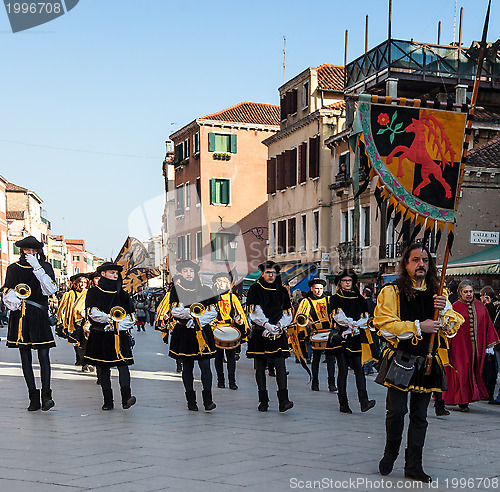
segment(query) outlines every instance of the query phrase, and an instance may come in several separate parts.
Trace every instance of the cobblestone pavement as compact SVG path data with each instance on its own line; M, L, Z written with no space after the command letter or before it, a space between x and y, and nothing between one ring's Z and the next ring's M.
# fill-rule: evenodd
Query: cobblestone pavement
M360 414L353 374L349 375L348 388L353 415L339 414L337 396L327 391L325 364L321 368L320 392L311 392L307 375L299 365L288 359L290 397L296 405L287 413L278 413L275 380L268 377L271 401L268 413L259 412L252 362L244 357L238 363L237 375L238 391L214 388L215 411L187 411L182 382L159 334L147 325L147 332L136 333L135 364L132 368L132 391L138 403L129 410L121 410L117 377L114 369L115 410L103 413L101 392L94 373L81 373L74 365L74 350L65 340L57 339L58 346L51 350L53 396L57 406L47 412L27 412L28 398L20 367L18 350L5 347L6 327L0 327L0 380L3 402L0 408L0 490L8 492L25 491L158 491L163 490L214 491L262 490L269 491L306 490L375 490L387 488L413 490L499 490L500 408L483 402L472 404L470 413L452 412L449 417L439 418L429 409L429 424L424 455L424 468L435 480L430 486L404 480L404 459L400 456L391 475L382 478L378 473L378 464L384 445L385 390L368 376L367 386L370 397L377 400L377 406L365 414ZM201 408L201 385L197 380L198 403Z

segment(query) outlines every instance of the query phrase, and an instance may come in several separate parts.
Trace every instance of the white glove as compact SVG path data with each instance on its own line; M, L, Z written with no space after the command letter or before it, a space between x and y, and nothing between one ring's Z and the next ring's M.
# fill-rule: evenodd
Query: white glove
M268 338L270 338L268 337L272 334L267 328L263 331L262 335L263 337Z
M349 319L350 319L352 323L352 318L348 318L345 314L342 309L339 309L338 314L334 314L333 317L336 323L344 327L348 327L349 325Z
M132 320L126 318L118 322L118 330L121 331L125 331L129 330L133 328L135 324L135 321L130 321Z
M186 325L186 328L192 329L195 328L194 320L193 319L189 319Z
M181 319L191 319L190 311L187 307L186 309L182 304L178 304L180 305L176 307L172 307L171 312L171 313L174 318Z
M270 333L268 334L276 335L279 333L279 329L274 325L268 322L267 321L264 325L265 331L267 331Z
M368 319L370 318L366 317L363 317L358 320L353 322L354 327L366 329L367 327Z
M21 307L22 303L21 299L18 298L14 290L10 290L9 292L3 295L3 301L5 305L8 309L12 311L19 310Z
M112 320L111 315L107 313L105 313L94 307L91 310L89 317L93 320L100 323L106 323L111 324Z
M31 254L26 254L26 259L28 263L32 266L33 270L37 270L37 269L41 268L41 266L36 256Z
M109 324L105 326L104 329L105 332L109 332L114 330L114 327L111 325Z
M352 335L359 335L360 332L358 328L356 327L352 328L351 331Z
M352 333L351 329L347 329L349 330L346 330L341 334L342 338L346 339L348 335L350 335Z
M494 351L493 347L488 347L490 348L487 348L485 353L488 354L494 355Z

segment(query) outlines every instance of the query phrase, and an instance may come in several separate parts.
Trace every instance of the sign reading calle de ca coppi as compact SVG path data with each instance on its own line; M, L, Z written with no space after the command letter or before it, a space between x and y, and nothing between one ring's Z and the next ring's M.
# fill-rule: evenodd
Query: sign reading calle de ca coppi
M499 243L500 232L486 231L477 231L471 230L470 243L475 244L496 245L500 244Z
M23 31L40 25L53 20L63 15L73 8L78 4L79 0L70 0L20 1L3 0L13 33Z

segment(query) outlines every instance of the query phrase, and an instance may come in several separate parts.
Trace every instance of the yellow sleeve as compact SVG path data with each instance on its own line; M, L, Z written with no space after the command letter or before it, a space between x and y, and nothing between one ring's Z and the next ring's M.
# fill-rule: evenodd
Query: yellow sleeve
M444 309L440 311L438 320L441 322L442 327L441 329L446 337L451 338L455 336L458 330L465 320L462 315L455 311L449 301L445 293L442 294L446 297L446 305Z
M234 297L232 299L233 305L236 311L242 319L244 324L245 330L249 330L249 326L247 317L245 312L242 306L241 305L240 301L236 295L232 294L230 294Z
M390 285L382 289L378 297L374 313L373 325L380 333L384 338L389 339L397 338L402 339L409 339L418 333L414 321L401 321L399 314L399 292L396 286Z
M171 306L170 305L170 291L164 297L157 308L155 322L155 329L159 330L165 323L165 317L170 311Z
M310 304L308 300L306 299L302 299L297 309L295 317L295 321L296 323L296 318L298 314L303 314L308 317L309 317L310 308Z
M62 297L60 302L59 305L57 313L57 323L59 324L63 322L64 314L68 297L69 292L65 292Z

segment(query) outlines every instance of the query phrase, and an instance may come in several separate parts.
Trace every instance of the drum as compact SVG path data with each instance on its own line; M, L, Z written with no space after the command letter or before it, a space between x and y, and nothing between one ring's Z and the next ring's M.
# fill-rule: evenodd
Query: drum
M240 334L239 330L228 325L218 325L213 331L215 342L216 347L220 349L234 349L240 345L241 334Z
M321 332L323 333L318 333L310 337L310 342L313 350L323 350L326 348L329 336L329 332Z

